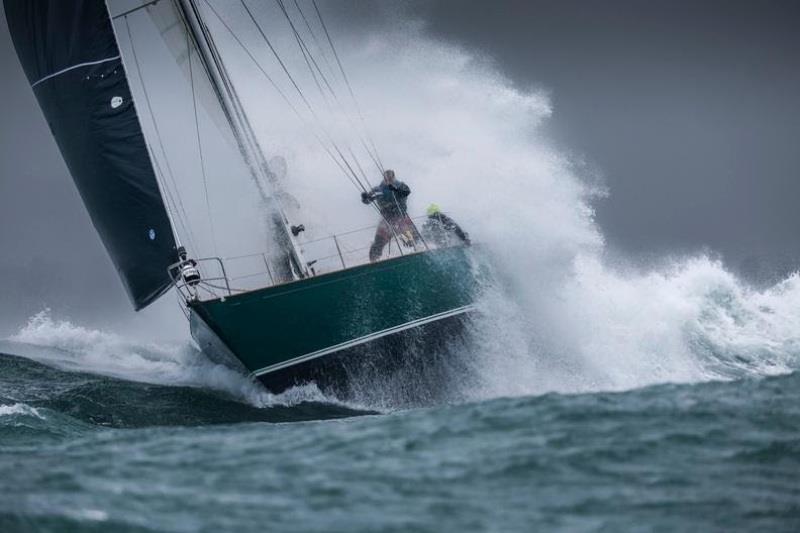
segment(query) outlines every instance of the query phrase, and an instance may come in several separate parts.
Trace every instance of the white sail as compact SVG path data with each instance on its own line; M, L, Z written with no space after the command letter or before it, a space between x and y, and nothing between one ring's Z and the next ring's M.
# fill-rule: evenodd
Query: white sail
M178 215L176 229L193 255L231 257L268 249L273 254L272 261L285 261L286 251L281 249L281 232L285 233L286 227L277 227L275 206L267 179L255 178L264 172L247 160L240 133L234 130L235 123L208 71L201 52L186 25L179 4L168 0L155 3L142 0L107 0L122 54L131 78L131 88L138 106L144 132L167 194L167 200Z

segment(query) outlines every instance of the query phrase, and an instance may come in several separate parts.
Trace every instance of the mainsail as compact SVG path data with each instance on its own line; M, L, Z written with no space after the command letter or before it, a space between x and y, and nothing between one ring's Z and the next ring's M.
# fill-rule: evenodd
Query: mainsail
M23 68L94 224L120 276L134 307L138 310L146 306L168 290L171 284L166 268L176 260L176 242L138 118L106 5L103 0L3 0L12 39Z

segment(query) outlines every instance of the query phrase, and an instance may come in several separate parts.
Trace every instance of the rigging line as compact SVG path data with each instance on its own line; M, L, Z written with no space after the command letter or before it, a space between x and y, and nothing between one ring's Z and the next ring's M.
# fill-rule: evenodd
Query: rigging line
M292 30L299 47L314 81L318 88L330 111L334 111L314 72L313 64L339 108L339 111L344 117L353 129L360 141L362 146L378 168L380 173L383 174L383 169L376 156L372 152L364 140L364 136L353 122L339 100L338 96L319 66L312 53L300 34L293 22L286 8L283 0L275 0L282 11ZM297 0L294 0L296 7L305 21L311 35L316 40L315 35L298 4ZM349 150L351 155L355 160L357 158L353 151Z
M335 71L329 60L327 55L322 47L305 14L301 8L298 0L293 0L294 4L311 36L318 50L321 54L331 74L335 77Z
M345 72L329 33L315 0L311 0L323 29L340 70L343 79L354 101L356 101L353 91Z
M112 21L122 17L126 17L131 14L135 12L149 7L159 2L161 0L151 0L151 1L128 10L117 15L111 17Z
M175 200L172 192L169 187L164 186L164 190L167 197L166 199L166 203L168 210L170 205L175 205ZM194 246L193 241L187 230L186 224L182 216L178 213L177 222L181 226L192 246ZM164 175L157 158L153 157L153 161L157 176L160 176L161 182L165 183ZM152 146L151 148L148 142L148 147L152 152Z
M310 112L312 117L316 120L322 133L333 146L346 165L357 182L360 181L352 168L341 153L341 151L336 143L324 127L320 119L291 74L283 61L248 7L245 0L239 0L253 23L287 76ZM217 12L212 8L218 18L221 18ZM209 2L205 0L207 5L211 7ZM367 190L361 185L362 190ZM237 40L240 44L242 42Z
M248 7L244 0L239 0L249 17L264 40L310 112L319 125L319 128L333 147L349 173L339 163L330 151L316 134L314 135L329 155L345 174L355 187L365 193L369 190L361 181L335 142L321 124L319 118L294 79L283 61ZM266 73L249 50L236 35L208 0L204 0L206 4L239 44L277 90L276 85ZM377 206L370 202L370 204L391 229L391 225ZM290 106L303 123L305 121L294 106ZM289 103L288 98L278 89L279 94ZM392 229L395 239L398 237Z
M251 20L281 66L284 72L287 76L305 104L308 108L312 115L316 116L311 105L284 63L270 41L246 4L245 0L239 0Z
M311 65L313 62L313 64L332 96L338 101L336 94L305 43L305 42L300 35L287 11L283 0L275 0L282 11L290 26L294 34L296 40L298 44L315 81L318 80ZM317 83L319 89L325 98L324 92L318 82Z
M299 32L292 26L294 32L300 43L305 49L320 74L331 92L335 101L339 104L342 114L356 133L362 146L378 168L381 174L383 173L382 165L378 162L377 153L374 156L364 139L364 135L353 121L342 105L335 91L327 80L318 63L313 59L313 55L308 47L302 38L298 36ZM298 0L293 0L295 6L307 28L329 70L333 73L335 72L329 61L324 49L321 45L313 29L299 4ZM290 18L284 6L283 11L288 21L292 24ZM276 0L283 6L285 0ZM362 127L366 130L366 128L362 123Z
M311 133L320 144L327 154L357 189L366 192L366 188L359 183L357 184L347 170L339 161L328 146L325 143L318 133L314 132L312 127L292 103L288 97L280 88L264 69L260 63L227 23L208 1L204 0L206 4L215 16L230 34L251 60L262 74L270 83L287 105L295 114L304 126L312 130ZM335 142L326 134L331 143L336 147ZM324 128L320 127L324 131Z
M195 124L197 145L201 169L205 200L207 209L212 240L215 255L219 256L216 236L209 196L204 156L202 146L199 124L193 67L192 56L192 47L189 33L187 30L186 34L187 50L189 73L192 95L193 111Z
M253 55L227 23L207 0L204 0L213 13L240 46L247 54L259 70L269 82L295 114L301 116L290 100L272 78L265 70Z
M303 101L308 108L313 118L320 124L320 128L327 139L336 149L342 159L345 159L335 142L325 128L321 125L322 123L319 117L304 94L271 42L267 37L261 26L255 18L252 12L248 7L245 0L239 0L251 20L281 66L284 72L287 76ZM347 166L358 182L358 176L353 172L351 167L348 162ZM208 5L208 0L205 1Z
M366 144L361 133L345 111L335 91L331 86L293 22L285 7L284 0L275 0L282 11L292 30L296 41L299 47L314 81L328 108L331 113L335 113L334 109L319 83L313 67L315 67L339 108L339 111L344 117L353 129L367 153L372 160L378 167L382 174L382 170L378 162ZM362 168L358 158L350 147L348 142L345 140L345 146L361 173L365 183L370 183ZM299 6L295 0L295 4Z
M334 145L334 148L344 164L355 179L362 191L366 192L368 189L360 180L350 164L342 153L338 146Z
M378 157L377 152L374 154L370 150L365 141L363 136L359 135L359 139L361 142L362 147L363 147L369 156L371 160L376 166L379 172L382 176L385 170Z
M359 117L365 130L367 130L367 136L375 152L376 158L382 173L384 172L384 168L374 142L368 132L364 118L357 100L349 80L344 69L329 32L317 4L316 0L311 0L322 28L325 34L338 66L356 108Z
M152 107L148 92L145 84L131 31L128 17L124 17L127 32L135 65L141 86L144 94L147 107L153 124L157 139L166 163L169 175L177 194L177 189L172 171L158 126ZM185 210L179 195L178 196L181 210L185 217ZM173 197L173 208L178 209ZM176 237L180 246L180 241L179 236ZM169 205L167 204L167 210L170 211ZM169 190L168 185L163 188ZM157 158L153 157L154 161Z
M406 210L402 207L397 199L396 195L393 194L393 198L395 205L398 209L409 222L414 231L423 243L426 250L429 250L428 244L422 235L413 219L408 214Z
M313 109L305 98L283 62L246 5L243 0L240 1L261 35L291 81L306 104L313 117L317 120L320 129L339 156L341 163L333 154L316 132L311 132L329 156L356 188L362 192L366 192L370 190L359 178L339 148L322 125ZM257 60L208 0L204 0L213 13L255 64L260 72L266 77L298 117L304 125L308 127L304 118L266 72ZM371 206L378 214L391 230L395 238L398 238L390 224L378 207L373 202L369 202Z
M354 161L364 181L364 183L369 184L369 180L360 163L358 158L355 155L349 145L347 149Z
M295 33L295 39L300 49L302 55L311 75L313 80L326 104L329 105L328 98L326 94L319 81L318 77L313 68L310 61L309 62L309 57L302 41L299 36Z
M302 55L311 75L323 98L326 98L325 93L320 84L309 59L309 56L303 42L294 26L292 21L289 17L284 5L281 0L274 0L283 13L289 24Z
M315 133L313 133L315 137L331 159L344 174L347 179L356 187L356 189L362 192L367 192L366 188L362 182L348 172L347 168L338 160L329 147L327 147L319 136Z
M285 7L284 0L276 0L284 15L288 21L306 61L306 63L330 111L334 111L324 92L321 88L317 80L317 76L309 63L309 59L311 61L339 107L339 111L344 117L353 129L366 152L378 168L381 174L383 171L382 167L365 142L364 137L345 110L336 93L319 66L308 46L300 35ZM327 57L317 41L316 36L302 11L297 0L294 0L295 5L300 13L305 22L310 34L315 41L327 63ZM353 158L356 158L355 154L349 150ZM329 62L328 67L332 69Z
M347 160L344 156L336 143L330 137L322 126L313 108L305 97L302 91L299 87L253 15L244 0L239 0L251 20L281 66L283 70L308 108L311 114L320 124L320 128L327 138L349 171L349 175L345 172L346 175L354 185L363 192L368 192L368 190L355 173ZM208 0L204 0L211 10L233 36L237 42L246 52L258 67L261 72L275 85L246 46L242 43L220 15L213 7ZM391 229L391 225L378 207L371 203L372 206L381 217ZM338 165L338 163L332 153L321 143L325 149ZM302 115L292 106L290 106L302 121L303 121ZM288 100L280 90L279 92L288 103ZM395 234L393 228L391 233ZM396 233L394 238L397 239Z
M177 220L186 235L188 241L193 250L197 250L196 242L192 233L189 228L187 221L179 214ZM165 180L163 171L159 162L158 163L158 158L153 157L153 161L157 175L161 176L162 183ZM176 203L173 193L169 187L165 187L166 194L168 198L168 202L171 202L174 206ZM148 142L148 147L152 150Z

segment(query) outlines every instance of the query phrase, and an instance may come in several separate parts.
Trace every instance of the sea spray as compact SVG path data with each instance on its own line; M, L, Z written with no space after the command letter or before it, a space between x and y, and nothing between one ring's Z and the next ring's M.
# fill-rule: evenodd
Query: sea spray
M21 345L6 347L7 351L68 370L88 372L128 380L172 386L203 387L221 391L255 406L290 405L312 401L336 404L336 399L324 396L313 384L295 388L280 395L271 395L246 375L237 370L211 360L190 342L140 342L112 333L75 325L67 320L54 319L49 310L43 310L30 318L25 326L8 340Z
M494 295L481 302L483 325L479 321L475 372L485 375L485 395L538 394L551 391L576 392L629 389L665 382L695 382L790 373L800 367L800 278L796 273L775 286L760 291L746 286L717 261L702 257L679 261L661 271L619 273L602 264L596 256L577 259L572 274L554 293L542 293L535 306L515 305L507 308L504 296ZM524 282L514 291L508 288L502 295L524 294Z
M653 270L622 268L605 258L603 234L595 222L592 201L608 193L582 161L549 142L543 127L551 119L552 105L545 92L520 90L483 59L462 48L430 38L421 24L407 18L374 31L348 32L339 27L340 50L369 128L385 163L411 185L410 212L419 214L429 202L436 202L465 226L492 258L495 283L480 300L469 347L457 354L470 370L459 397L479 398L561 391L623 390L661 382L690 382L789 372L799 364L800 297L797 274L761 292L748 287L719 262L702 255L677 259ZM323 149L280 99L264 97L264 80L243 60L235 72L265 145L288 159L287 186L303 205L310 235L362 226L374 220L374 213L359 206L356 192L331 163ZM314 100L320 111L320 126L345 145L358 146L354 127ZM264 6L261 20L269 27L280 53L290 58L298 54L279 17L268 17ZM248 42L258 50L258 36L250 35ZM293 72L301 81L307 73L298 67ZM248 27L241 19L239 28L247 36ZM235 21L237 11L231 7L227 14ZM309 88L309 98L319 97Z

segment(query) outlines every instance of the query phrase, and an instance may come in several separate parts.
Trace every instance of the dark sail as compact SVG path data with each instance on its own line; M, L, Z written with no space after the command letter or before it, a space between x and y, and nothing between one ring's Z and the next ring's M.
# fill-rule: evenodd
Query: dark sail
M3 0L9 28L20 61L95 226L118 271L131 300L137 310L146 306L166 291L172 283L167 274L167 266L176 260L176 246L172 230L138 119L105 2L101 0Z

